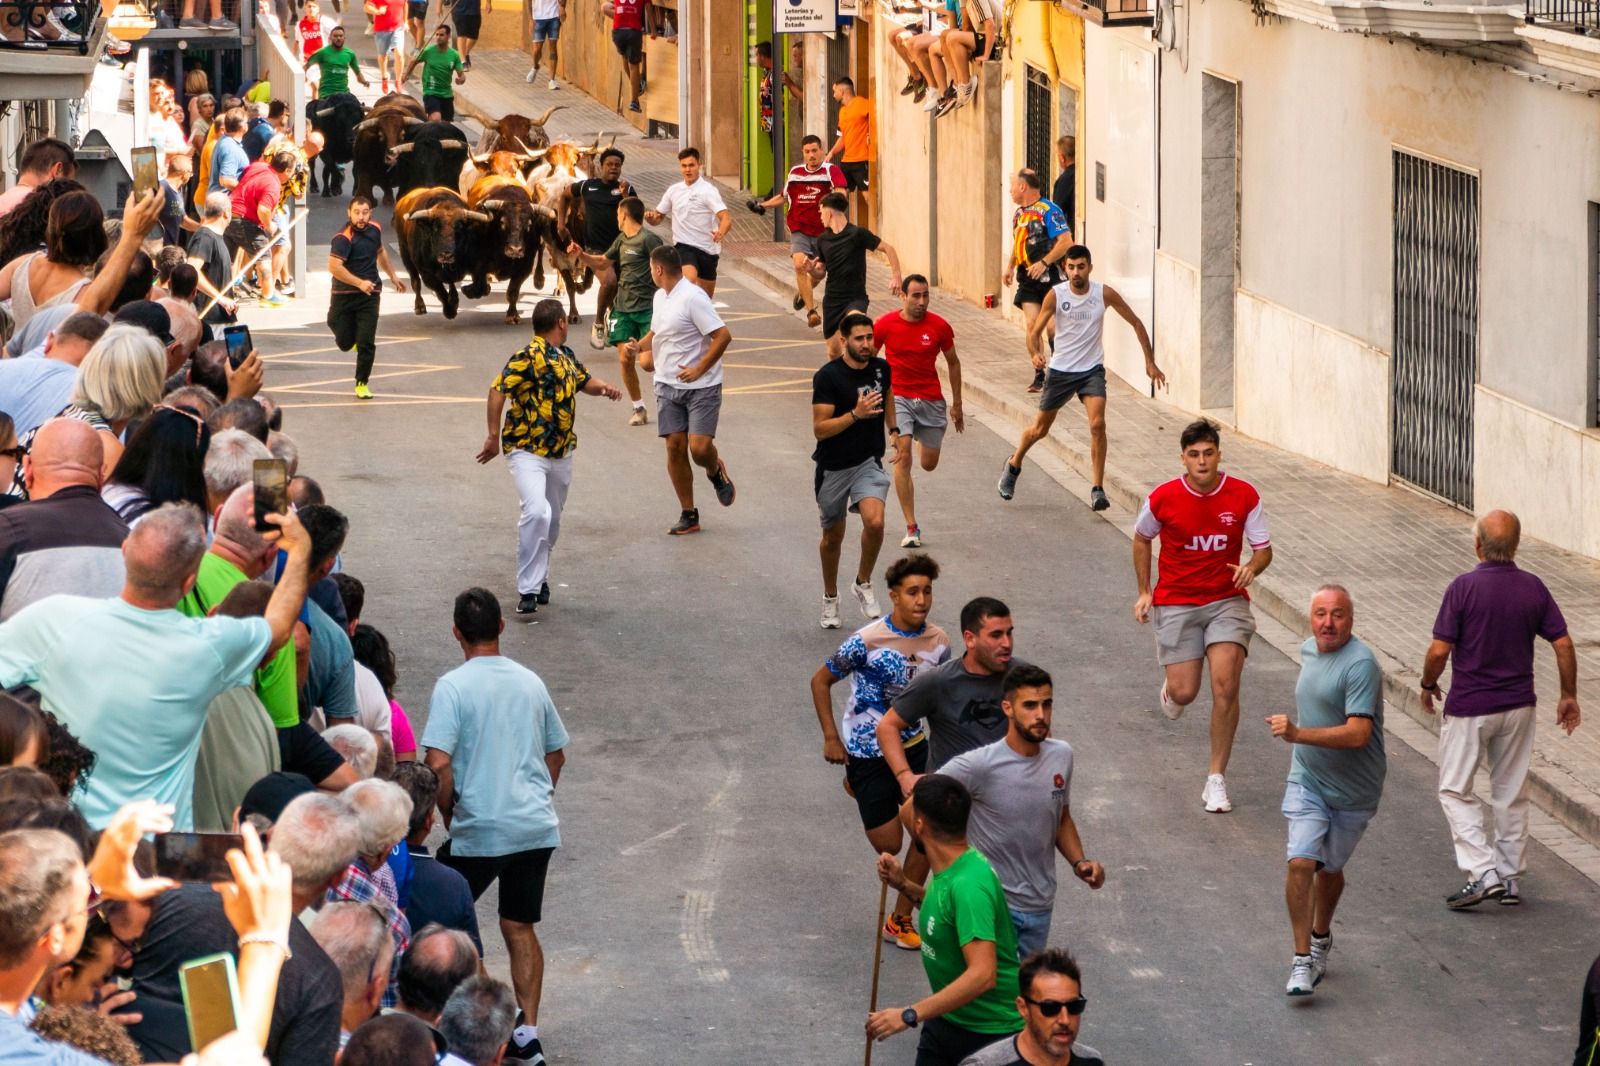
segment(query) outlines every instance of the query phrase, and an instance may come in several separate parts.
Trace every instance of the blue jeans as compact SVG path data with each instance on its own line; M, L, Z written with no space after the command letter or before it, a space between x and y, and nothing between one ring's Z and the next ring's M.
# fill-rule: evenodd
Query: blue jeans
M1017 951L1019 963L1030 955L1042 950L1046 947L1052 921L1053 911L1029 912L1010 909L1009 913L1017 935Z

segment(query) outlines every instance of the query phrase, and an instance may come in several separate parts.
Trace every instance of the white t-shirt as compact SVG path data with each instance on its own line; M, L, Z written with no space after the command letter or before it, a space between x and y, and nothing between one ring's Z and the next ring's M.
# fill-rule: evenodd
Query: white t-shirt
M392 710L379 680L371 670L359 662L354 662L354 668L356 697L358 712L355 721L362 726L385 737L392 744Z
M680 369L697 364L708 346L708 336L724 325L709 297L699 285L684 277L671 290L659 289L654 294L651 324L653 357L655 365L655 382L674 388L691 390L720 386L724 379L721 359L706 374L691 382L684 382L677 377Z
M702 176L691 185L681 181L669 187L663 195L656 209L659 213L670 217L672 242L686 244L712 255L721 254L720 242L713 239L712 235L717 225L717 213L728 210L719 192L711 181Z
M561 0L534 0L532 7L532 18L536 21L559 19L561 13L560 6Z

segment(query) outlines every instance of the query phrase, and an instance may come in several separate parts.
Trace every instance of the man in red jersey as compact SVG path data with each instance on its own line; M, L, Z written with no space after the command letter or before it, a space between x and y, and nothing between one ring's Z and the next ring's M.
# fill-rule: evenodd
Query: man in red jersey
M896 425L917 443L921 467L927 472L936 469L946 425L953 421L957 433L964 432L960 369L951 328L944 318L929 312L930 286L924 275L907 275L901 287L902 310L881 316L874 325L874 343L887 359L895 386ZM910 462L893 466L893 482L908 530L901 547L923 546L916 515ZM942 352L950 378L952 398L947 411L935 362Z
M1207 812L1231 812L1224 777L1239 719L1239 683L1251 636L1256 631L1246 589L1272 562L1270 539L1258 491L1249 483L1221 472L1220 432L1208 419L1188 424L1179 438L1185 474L1153 489L1139 513L1133 545L1133 564L1139 590L1133 616L1142 624L1154 618L1159 662L1166 672L1159 699L1166 718L1176 720L1199 692L1203 665L1209 662L1213 697L1210 769L1201 798ZM1152 541L1161 539L1160 570L1153 592L1151 582ZM1240 564L1244 542L1253 549L1249 562Z
M815 328L821 324L821 317L816 309L812 277L807 266L809 260L820 255L817 239L824 229L819 206L822 197L836 189L846 189L847 180L842 169L836 164L824 162L822 141L817 135L807 135L802 140L803 163L792 167L782 190L764 201L750 201L748 207L763 210L787 203L786 223L791 235L791 253L797 288L794 310L806 309L808 326Z
M628 110L637 114L641 111L639 100L643 85L643 41L645 32L644 13L644 0L606 0L602 5L602 14L612 18L612 40L628 71L631 98Z

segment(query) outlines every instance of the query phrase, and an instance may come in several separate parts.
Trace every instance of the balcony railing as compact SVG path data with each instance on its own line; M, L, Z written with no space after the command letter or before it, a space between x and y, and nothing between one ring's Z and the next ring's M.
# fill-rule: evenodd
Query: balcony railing
M1095 21L1106 26L1147 26L1152 24L1154 0L1080 0L1082 7L1087 9L1086 14ZM1068 6L1077 6L1072 0L1068 0Z
M1526 22L1531 25L1539 24L1587 35L1600 35L1600 4L1593 0L1526 0L1525 14Z
M100 10L99 0L0 0L0 49L24 51L73 50L82 55L87 54L94 21Z

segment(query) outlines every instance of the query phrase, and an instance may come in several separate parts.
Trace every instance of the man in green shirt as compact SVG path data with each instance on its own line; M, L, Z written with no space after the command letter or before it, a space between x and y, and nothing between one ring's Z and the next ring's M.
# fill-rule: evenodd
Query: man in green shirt
M440 25L435 32L433 41L412 57L401 80L409 80L418 63L423 64L423 106L431 121L454 121L454 113L452 73L456 84L464 84L465 74L462 57L452 46L450 26Z
M629 196L619 201L616 212L620 234L602 255L589 254L576 242L569 243L568 252L596 270L612 268L618 276L617 292L612 302L608 341L618 348L621 377L633 406L630 427L648 424L648 414L642 397L635 357L629 343L641 339L651 331L653 300L656 290L650 271L650 254L665 243L656 234L643 227L644 204L638 197Z
M353 50L346 46L345 30L337 25L329 32L329 43L309 56L304 65L306 72L314 65L320 66L321 79L318 86L318 99L326 99L334 95L349 92L349 73L353 72L358 82L364 87L370 84L361 71L358 60Z
M907 879L899 862L893 855L881 854L878 865L879 879L918 902L923 965L933 992L909 1007L884 1009L868 1015L866 1027L869 1038L880 1041L906 1029L922 1026L917 1057L918 1066L957 1066L971 1054L1024 1027L1016 1006L1019 988L1016 937L1000 880L986 859L967 844L966 833L972 798L964 786L952 777L935 773L920 777L909 800L911 832L929 859L931 874L925 887Z

